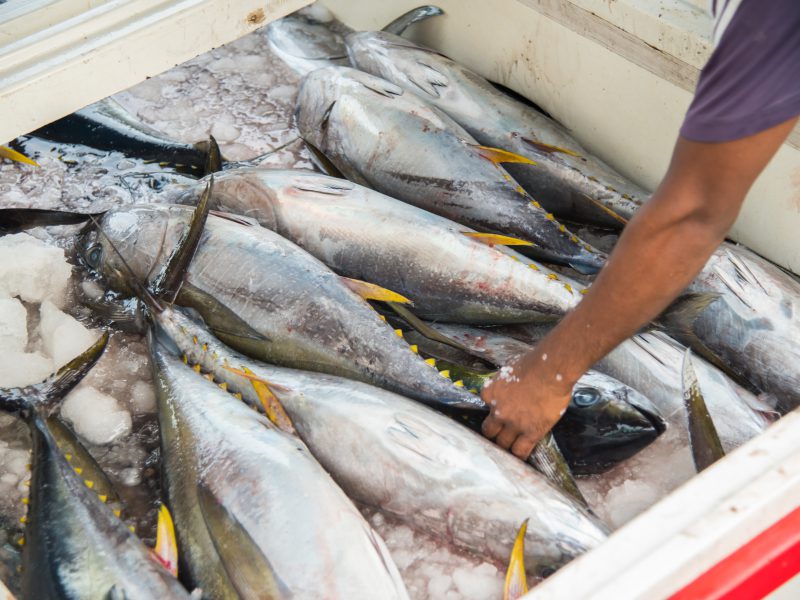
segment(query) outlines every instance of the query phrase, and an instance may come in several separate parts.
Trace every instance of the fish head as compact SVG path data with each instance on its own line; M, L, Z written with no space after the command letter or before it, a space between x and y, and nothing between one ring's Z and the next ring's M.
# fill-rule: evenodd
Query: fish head
M642 394L611 377L595 372L590 372L580 380L573 390L572 400L566 412L554 430L559 446L576 473L588 474L603 472L615 464L632 456L655 440L666 428L666 423L656 407Z
M448 87L447 66L451 61L434 50L415 44L401 37L381 31L351 33L345 39L349 59L357 68L383 78L404 88L409 89L426 99L433 102L440 98L442 91Z
M90 270L101 277L106 284L113 290L130 295L135 294L129 283L132 278L144 283L156 269L161 256L169 221L169 207L156 205L139 205L112 210L106 213L85 230L79 243L81 258Z
M337 104L347 102L349 98L364 96L373 97L393 98L403 95L403 89L380 78L352 68L331 66L319 69L307 75L302 81L297 99L297 107L295 113L295 122L304 139L321 149L325 148L328 131L328 124L336 109Z

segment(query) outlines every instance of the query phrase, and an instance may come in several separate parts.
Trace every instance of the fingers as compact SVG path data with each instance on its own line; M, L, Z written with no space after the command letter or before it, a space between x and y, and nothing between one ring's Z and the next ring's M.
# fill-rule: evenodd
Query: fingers
M500 432L503 428L503 425L495 418L493 414L491 414L485 418L482 424L482 432L485 437L492 439L496 437Z
M508 425L507 424L495 438L495 443L499 446L507 450L511 448L520 433L516 430Z
M538 440L526 435L520 435L513 444L510 451L516 456L522 460L527 460L536 445Z

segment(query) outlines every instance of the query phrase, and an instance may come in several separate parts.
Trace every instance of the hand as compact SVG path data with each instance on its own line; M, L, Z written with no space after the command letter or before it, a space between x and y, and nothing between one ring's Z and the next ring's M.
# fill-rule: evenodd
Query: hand
M521 459L526 460L536 445L552 428L563 414L571 398L572 384L556 374L552 374L538 352L534 351L505 367L483 387L481 395L491 412L482 425L483 434Z

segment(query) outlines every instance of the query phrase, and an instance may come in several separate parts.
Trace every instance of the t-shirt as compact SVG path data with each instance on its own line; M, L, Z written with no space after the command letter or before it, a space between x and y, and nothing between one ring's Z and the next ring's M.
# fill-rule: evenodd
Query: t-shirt
M701 73L695 96L686 115L681 131L682 137L699 142L725 142L752 135L770 128L800 114L800 0L711 0L715 18L715 49Z

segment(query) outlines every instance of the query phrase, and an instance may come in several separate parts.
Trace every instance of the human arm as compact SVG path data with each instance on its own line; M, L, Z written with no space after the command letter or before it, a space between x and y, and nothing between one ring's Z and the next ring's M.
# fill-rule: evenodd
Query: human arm
M679 138L666 176L650 200L627 225L607 263L581 303L570 313L530 352L512 363L513 376L495 379L481 394L492 410L483 425L483 434L525 459L539 440L558 420L568 404L574 384L583 373L620 343L660 314L696 276L732 225L752 184L788 135L797 119L793 118L754 135L723 143L701 143Z

